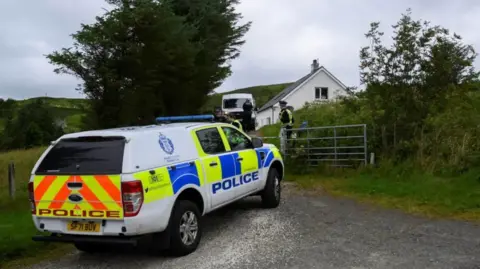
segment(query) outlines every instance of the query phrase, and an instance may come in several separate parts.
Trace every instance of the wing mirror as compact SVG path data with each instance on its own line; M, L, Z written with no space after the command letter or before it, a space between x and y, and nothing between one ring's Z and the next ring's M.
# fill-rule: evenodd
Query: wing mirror
M252 143L254 147L255 148L259 148L263 147L263 143L262 139L261 139L257 137L252 137Z

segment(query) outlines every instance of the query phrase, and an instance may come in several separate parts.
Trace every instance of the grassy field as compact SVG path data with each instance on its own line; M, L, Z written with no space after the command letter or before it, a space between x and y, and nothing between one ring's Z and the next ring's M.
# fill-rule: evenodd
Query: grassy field
M393 170L387 173L383 173L369 169L362 171L357 171L348 173L307 175L290 175L289 179L308 189L321 189L332 195L352 198L361 202L378 205L386 208L399 209L408 213L435 218L445 218L480 222L480 183L478 177L479 171L455 177L446 177L427 174L417 171L406 174L397 173Z
M15 151L4 153L0 153L0 268L6 263L15 259L22 258L37 257L38 253L51 250L57 248L65 247L61 245L32 242L31 237L37 233L34 227L29 209L30 208L28 200L27 185L31 169L44 150L46 148L38 148L36 149ZM8 165L12 160L15 164L16 172L16 195L15 200L10 199L8 193L8 183L7 179L8 171Z

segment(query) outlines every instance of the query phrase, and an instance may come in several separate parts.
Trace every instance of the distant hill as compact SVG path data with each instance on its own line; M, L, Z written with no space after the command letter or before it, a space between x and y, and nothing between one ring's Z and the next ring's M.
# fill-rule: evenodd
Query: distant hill
M34 98L16 101L17 107L20 107L28 103L30 103L36 100L41 99L52 108L52 111L58 120L64 121L66 125L66 132L74 132L80 130L82 115L83 117L83 112L82 108L88 105L87 99L68 98L38 97ZM221 93L216 93L209 96L209 99L202 109L202 111L213 111L214 106L220 106L222 95L233 93L251 93L255 99L258 107L260 107L286 87L292 83L283 83L281 84L265 85L249 87ZM0 118L0 130L3 129L4 119Z

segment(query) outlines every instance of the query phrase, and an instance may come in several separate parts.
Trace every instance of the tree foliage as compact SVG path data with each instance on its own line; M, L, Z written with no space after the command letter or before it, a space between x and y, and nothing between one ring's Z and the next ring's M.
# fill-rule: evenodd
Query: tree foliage
M0 149L7 150L23 148L30 148L47 144L51 141L56 139L63 134L63 130L61 126L57 125L49 107L40 99L38 99L21 107L14 113L13 108L10 110L5 123L4 129L0 136Z
M359 100L346 102L352 112L365 114L373 131L373 142L376 146L376 150L402 159L407 158L418 152L433 154L434 142L428 149L424 147L426 134L432 134L431 138L438 138L439 127L448 128L445 123L452 122L446 118L438 119L455 113L460 117L465 114L474 115L476 107L472 105L472 91L478 88L479 73L475 71L473 64L477 54L471 45L464 44L460 36L440 26L432 26L429 22L412 19L410 8L393 27L394 33L392 46L387 46L382 43L383 34L380 30L380 25L377 21L371 24L371 28L365 36L371 41L371 45L361 49L360 56L361 82L366 85L366 90L358 94ZM450 126L464 132L478 132L478 117L474 117L468 126ZM437 143L441 141L433 139ZM441 137L446 137L444 133Z
M46 57L58 67L55 72L73 75L84 81L79 88L91 102L92 110L84 120L89 128L100 128L121 126L139 123L152 123L157 115L196 113L205 102L207 95L225 79L230 73L228 62L239 56L238 47L243 44L242 38L249 28L251 23L239 24L240 14L235 13L234 6L239 2L235 0L135 0L106 0L114 8L102 16L96 18L96 22L90 25L82 25L81 30L72 35L75 42L73 47L54 52Z

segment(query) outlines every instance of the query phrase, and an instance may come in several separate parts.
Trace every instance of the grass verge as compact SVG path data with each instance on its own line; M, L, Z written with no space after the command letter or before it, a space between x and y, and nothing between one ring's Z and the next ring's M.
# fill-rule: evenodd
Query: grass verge
M353 198L359 201L378 205L388 208L399 209L409 213L435 218L447 218L480 222L480 186L479 171L474 171L461 175L450 177L426 174L413 170L399 174L399 169L377 171L370 169L361 171L341 173L332 173L309 175L289 175L290 180L295 182L301 187L308 189L320 187L328 193L337 196Z
M38 233L34 227L29 207L27 187L31 170L37 160L46 148L36 148L38 149L22 150L0 153L0 268L9 268L15 265L21 267L31 261L37 261L46 255L60 252L53 250L63 249L67 246L58 244L34 242L31 237ZM8 192L8 164L13 161L15 163L16 173L15 181L16 185L16 195L14 200L10 198Z

